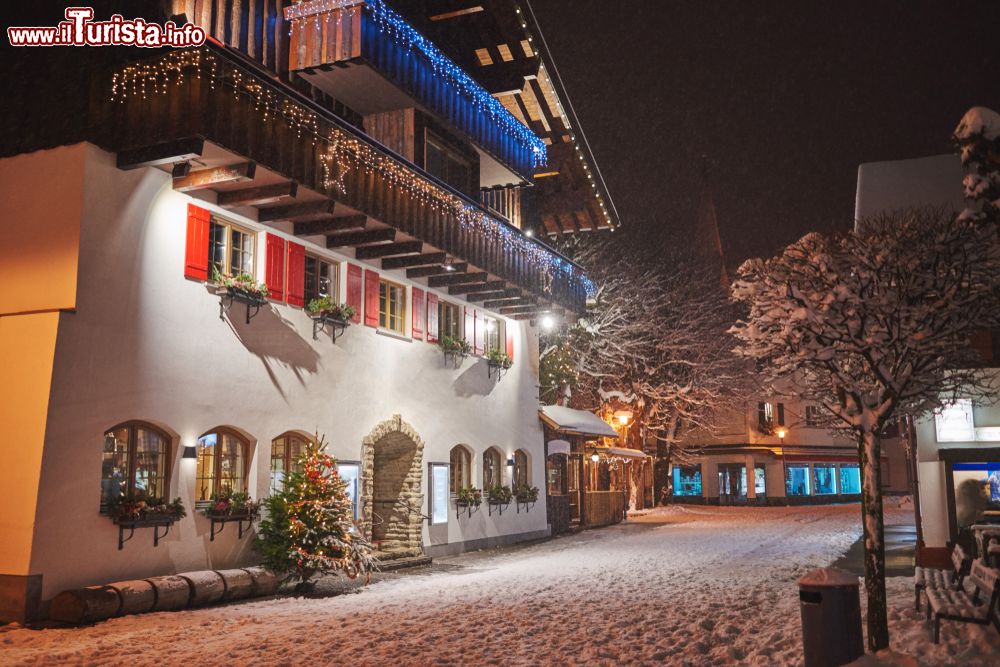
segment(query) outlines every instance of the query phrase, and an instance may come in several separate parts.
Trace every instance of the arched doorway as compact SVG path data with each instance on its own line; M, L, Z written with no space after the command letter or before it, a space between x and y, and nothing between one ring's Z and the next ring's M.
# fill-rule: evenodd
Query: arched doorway
M424 444L413 428L398 415L381 423L362 441L362 527L366 535L378 547L380 559L422 555L423 496L421 489L423 468L422 459Z

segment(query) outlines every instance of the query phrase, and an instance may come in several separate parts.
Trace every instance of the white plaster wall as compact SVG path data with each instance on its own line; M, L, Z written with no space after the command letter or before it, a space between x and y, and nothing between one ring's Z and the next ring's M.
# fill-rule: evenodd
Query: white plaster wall
M963 173L959 157L954 153L911 159L866 163L859 166L856 199L855 221L871 216L899 209L925 206L944 207L951 210L961 210L964 205L962 186Z
M451 446L462 442L474 450L473 483L482 486L481 453L497 445L508 457L518 446L530 452L531 483L544 488L543 436L537 417L537 336L527 325L508 320L508 335L514 337L515 365L499 384L488 379L485 360L469 358L457 369L446 365L436 345L377 334L373 328L355 324L334 344L327 336L313 341L311 322L302 310L274 303L247 326L237 304L230 320L219 319L219 299L202 284L183 278L187 196L172 191L167 173L151 169L122 172L114 167L114 156L88 145L77 311L61 315L31 572L44 574L44 598L70 587L206 567L225 567L253 560L249 538L238 542L232 524L210 544L208 520L194 514L194 460L181 460L182 449L214 426L231 425L252 436L250 487L255 498L268 494L270 440L291 428L325 434L332 454L343 461L360 460L362 438L380 422L399 413L426 442L423 466L426 509L427 462L448 462ZM131 419L151 421L174 434L170 495L182 497L189 513L154 550L151 530L142 529L118 552L116 526L99 512L102 434L111 426ZM529 513L488 517L486 509L458 521L452 508L447 527L448 543L547 530L543 498ZM236 222L261 230L254 222L216 210ZM258 254L258 277L263 276L263 256ZM406 284L404 271L396 271L393 278Z

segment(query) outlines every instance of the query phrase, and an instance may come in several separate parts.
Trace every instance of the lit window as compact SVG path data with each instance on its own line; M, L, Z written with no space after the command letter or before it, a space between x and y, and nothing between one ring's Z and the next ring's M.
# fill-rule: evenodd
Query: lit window
M840 493L846 495L861 493L861 485L859 464L840 464Z
M813 486L815 495L822 495L835 494L837 489L836 481L835 468L834 464L814 464L813 469Z
M766 471L764 466L755 466L755 496L762 497L766 495Z
M147 424L139 422L129 422L112 428L104 434L104 445L102 455L101 512L106 511L109 502L113 499L132 495L158 499L167 497L169 438L161 431Z
M305 439L295 433L286 433L272 440L270 468L270 490L272 494L282 491L288 475L292 472L299 470L299 458L305 449L307 443Z
M450 456L450 493L456 494L463 488L471 487L471 455L468 449L461 445L457 445L451 449Z
M505 342L502 322L494 318L485 317L485 348L487 351L494 350L505 351Z
M786 492L787 496L805 496L810 495L809 465L788 465L785 470Z
M337 466L339 476L346 484L346 493L352 504L353 514L353 518L356 519L360 516L359 511L359 493L360 465L356 463L338 463Z
M328 296L337 301L337 265L312 255L305 255L304 295L305 303L307 304L312 300L324 296Z
M675 466L672 471L673 483L673 495L678 496L702 496L702 477L700 464L693 466Z
M379 326L384 329L398 333L404 333L405 295L405 287L381 279L379 289L380 307Z
M254 274L254 262L255 234L214 217L210 221L209 233L208 254L210 276L217 272L223 275L237 276L241 274Z
M246 442L235 433L228 430L218 429L202 436L197 442L196 487L196 502L203 503L210 501L212 496L225 492L244 492L246 488Z
M442 338L446 336L456 339L461 338L461 330L462 324L460 310L459 306L454 304L441 301L439 304L439 337Z
M483 486L485 490L498 486L503 485L502 474L502 458L500 452L495 448L490 448L484 453L483 460Z
M769 434L773 432L774 422L774 416L773 407L770 403L764 402L760 402L758 405L758 430L764 434Z
M972 401L967 399L961 399L944 408L935 417L937 442L970 442L976 439L974 426Z
M514 452L513 485L515 488L521 486L530 486L528 459L525 451L519 449Z

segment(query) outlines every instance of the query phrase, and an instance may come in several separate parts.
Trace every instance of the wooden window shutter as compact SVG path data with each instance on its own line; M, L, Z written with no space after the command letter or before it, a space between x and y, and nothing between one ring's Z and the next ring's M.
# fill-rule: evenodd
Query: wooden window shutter
M379 291L380 285L379 274L375 271L366 269L364 278L365 298L365 306L364 321L365 325L372 327L379 327Z
M265 283L268 288L270 299L284 301L285 252L285 240L270 233L267 233L265 246L266 250L265 275Z
M505 324L503 330L504 331L506 351L507 356L513 361L514 355L514 343L512 333L512 331L515 327Z
M464 310L464 321L463 336L471 345L475 336L474 310L465 305Z
M346 296L346 303L355 309L355 313L350 320L355 323L360 323L363 308L362 291L362 277L363 273L361 267L352 264L348 264L347 269Z
M485 320L483 311L476 309L474 310L475 332L474 338L475 340L475 353L481 355L486 352L485 347Z
M291 305L305 307L304 296L305 251L303 245L289 241L287 256L287 302Z
M439 334L438 305L438 299L437 295L428 292L426 296L427 303L426 316L426 338L427 342L436 344L438 342Z
M208 254L208 242L210 219L210 211L188 203L185 261L184 276L198 280L208 280L209 259Z
M423 339L425 312L425 294L423 290L414 286L412 289L412 323L411 334L413 338L419 339Z

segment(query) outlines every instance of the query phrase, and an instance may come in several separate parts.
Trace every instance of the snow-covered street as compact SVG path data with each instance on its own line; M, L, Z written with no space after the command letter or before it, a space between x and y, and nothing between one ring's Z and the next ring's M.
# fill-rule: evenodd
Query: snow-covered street
M1 664L324 664L344 662L363 665L478 664L605 664L646 663L708 665L729 664L774 665L801 664L800 623L796 581L805 571L830 564L856 540L861 530L857 505L808 508L675 507L632 519L625 525L591 531L530 546L436 560L430 570L385 576L359 593L312 599L287 597L193 611L151 614L117 619L86 628L32 630L11 626L0 628ZM944 623L941 647L932 647L922 618L913 611L910 580L890 579L890 618L893 646L930 664L997 665L1000 641L994 629ZM972 647L968 653L953 655L962 641Z

